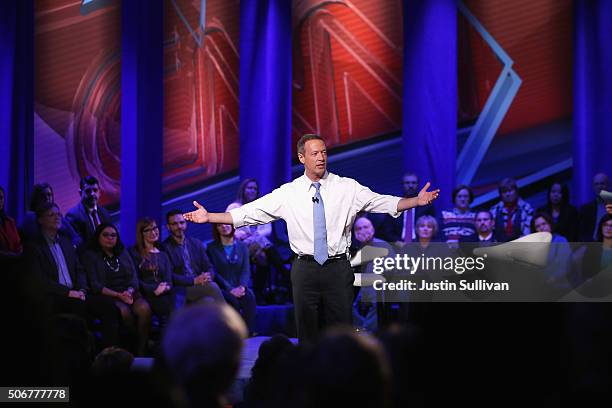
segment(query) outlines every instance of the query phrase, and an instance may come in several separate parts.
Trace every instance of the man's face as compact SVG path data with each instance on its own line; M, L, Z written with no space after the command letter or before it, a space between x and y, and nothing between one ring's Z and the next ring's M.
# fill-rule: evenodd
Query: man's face
M412 196L418 194L418 189L419 181L417 176L415 175L408 174L403 177L403 181L404 195L408 197L408 196Z
M371 241L374 236L374 228L370 220L366 218L362 217L357 220L354 225L354 231L356 239L361 243L367 243Z
M258 194L258 187L256 182L252 181L245 186L244 195L246 202L250 202L255 200L257 198Z
M506 188L502 189L501 194L501 200L502 200L504 204L513 204L517 201L518 197L518 193L516 188L512 187L508 188Z
M607 175L603 173L599 173L594 176L593 181L593 188L596 195L599 195L600 191L603 190L609 191L609 180Z
M100 196L100 192L98 184L91 184L93 185L86 184L81 191L81 200L85 206L90 208L96 206Z
M476 230L481 234L486 234L490 233L493 227L493 221L490 214L487 212L479 212L476 217L475 224Z
M56 232L60 229L61 225L61 217L62 217L61 213L57 207L52 207L43 214L38 220L39 224L40 224L42 229L48 231L52 232Z
M176 238L181 239L185 238L185 232L187 228L187 223L182 214L177 214L169 217L167 227L171 235Z
M304 154L297 154L300 161L304 166L307 174L313 175L322 178L326 170L327 157L326 144L321 140L308 140L304 146Z

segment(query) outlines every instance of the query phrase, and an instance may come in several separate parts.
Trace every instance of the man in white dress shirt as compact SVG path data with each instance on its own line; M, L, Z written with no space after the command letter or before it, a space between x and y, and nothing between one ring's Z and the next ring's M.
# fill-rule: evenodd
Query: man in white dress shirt
M325 142L319 135L308 135L302 137L297 143L298 158L305 168L304 175L281 186L263 197L225 213L208 213L199 203L194 201L197 210L184 214L187 220L199 223L233 224L237 228L246 225L258 225L268 223L282 218L286 221L291 248L298 256L292 266L291 273L298 338L302 341L312 341L317 339L320 328L338 324L350 324L352 316L353 286L354 276L348 260L348 251L351 241L351 230L356 216L360 211L386 213L397 217L404 210L430 203L438 197L439 190L427 191L430 184L426 184L416 197L404 198L377 194L352 179L339 176L326 171L327 153Z

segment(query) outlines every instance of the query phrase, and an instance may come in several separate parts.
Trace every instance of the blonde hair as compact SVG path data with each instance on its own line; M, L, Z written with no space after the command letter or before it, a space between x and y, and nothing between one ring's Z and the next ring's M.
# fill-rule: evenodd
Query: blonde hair
M418 228L422 225L427 224L431 224L433 230L432 235L434 238L437 234L438 230L438 224L437 220L433 217L429 215L425 215L420 217L416 220L415 226L416 230L418 236Z

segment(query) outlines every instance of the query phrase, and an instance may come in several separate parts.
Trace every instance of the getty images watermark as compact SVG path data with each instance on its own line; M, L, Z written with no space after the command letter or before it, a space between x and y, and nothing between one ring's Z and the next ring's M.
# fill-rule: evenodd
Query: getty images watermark
M484 270L487 254L477 257L454 257L426 256L422 254L416 257L405 254L397 254L393 257L377 257L373 259L372 273L379 275L385 273L391 275L399 275L406 274L413 276L425 273L430 273L435 271L447 274L453 273L459 275L466 273L476 273ZM372 286L375 290L384 291L504 291L511 290L508 282L490 282L485 279L461 279L457 281L446 279L435 281L424 279L417 280L401 279L394 281L388 281L384 279L375 279Z

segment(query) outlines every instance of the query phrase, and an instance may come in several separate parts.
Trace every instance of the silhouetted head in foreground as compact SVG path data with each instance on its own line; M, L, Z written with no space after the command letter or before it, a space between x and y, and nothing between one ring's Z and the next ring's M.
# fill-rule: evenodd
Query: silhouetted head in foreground
M242 344L248 333L245 325L240 315L227 305L207 304L187 308L179 311L174 317L167 328L162 343L163 363L176 384L183 388L192 406L222 406L222 397L234 381L240 362Z

